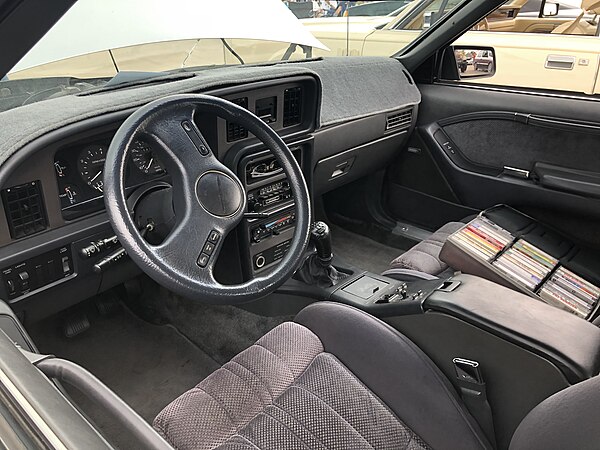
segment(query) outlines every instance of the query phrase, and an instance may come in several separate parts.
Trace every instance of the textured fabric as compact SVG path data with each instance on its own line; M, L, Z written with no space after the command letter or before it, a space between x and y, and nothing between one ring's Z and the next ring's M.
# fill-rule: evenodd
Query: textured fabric
M431 275L437 275L448 269L448 265L441 261L439 257L442 247L448 236L463 227L465 224L461 222L449 222L434 233L427 239L422 241L406 252L391 262L390 269L407 269L425 273Z
M409 280L433 280L438 279L438 277L424 272L408 269L396 268L386 270L381 274L384 276L391 277L398 280L402 281Z
M513 435L509 450L561 450L566 449L589 450L597 450L600 446L600 427L598 427L598 414L600 410L600 376L596 376L585 381L578 383L552 395L534 408L521 422Z
M307 65L319 75L323 86L323 100L321 108L321 126L330 125L350 120L361 118L371 114L381 113L420 103L421 99L420 92L412 80L408 80L409 74L399 61L393 58L369 57L345 57L341 58L330 58Z
M404 73L405 69L400 62L391 58L371 57L367 58L335 58L297 63L274 64L263 66L237 66L211 69L199 72L192 78L160 84L149 84L129 89L123 89L91 95L73 95L51 99L23 106L0 113L0 164L25 145L49 132L86 119L141 106L151 101L171 94L196 93L225 86L269 80L284 80L290 76L313 75L323 85L320 109L320 126L327 125L392 110L420 103L420 92L414 84L410 84ZM369 89L364 89L366 81Z
M600 144L600 136L596 134L589 134L578 132L567 132L562 130L530 125L525 124L511 120L495 119L483 119L460 122L445 126L444 130L456 145L459 151L470 161L477 164L497 169L507 166L528 170L532 170L535 162L541 161L569 168L600 172L600 153L596 150Z
M155 420L154 427L177 449L217 449L221 450L261 449L424 449L428 446L393 414L389 408L368 389L341 363L331 354L325 353L318 337L305 327L291 322L282 324L200 383L167 406Z
M469 413L451 383L430 358L405 336L389 325L360 309L334 302L317 302L303 309L293 320L309 329L318 336L326 353L332 354L375 395L383 401L403 423L431 447L437 450L479 450L492 448L477 423Z

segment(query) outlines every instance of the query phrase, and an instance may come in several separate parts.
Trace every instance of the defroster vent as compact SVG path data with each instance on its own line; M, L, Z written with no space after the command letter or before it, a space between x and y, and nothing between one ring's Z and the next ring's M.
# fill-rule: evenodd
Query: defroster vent
M300 124L302 120L302 107L303 95L302 87L298 86L298 87L289 88L284 91L283 120L283 126L288 127L294 125Z
M391 129L402 128L407 128L411 126L412 120L412 109L409 109L395 113L389 114L386 119L386 131Z
M16 239L31 235L46 229L47 225L47 220L39 181L36 181L2 190L2 198L9 227L12 238Z
M244 139L248 137L248 131L243 127L237 123L227 122L227 141L230 142L239 140ZM248 97L243 97L241 98L233 99L232 102L248 110Z

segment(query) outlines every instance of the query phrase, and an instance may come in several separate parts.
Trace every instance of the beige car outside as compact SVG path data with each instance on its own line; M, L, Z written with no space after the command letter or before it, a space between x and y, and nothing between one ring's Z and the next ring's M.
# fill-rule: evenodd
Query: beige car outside
M495 73L488 77L464 79L464 82L482 83L494 85L538 88L579 92L589 94L600 94L600 37L595 35L565 34L560 32L580 32L578 24L586 23L586 32L595 31L598 25L587 22L588 17L600 13L600 0L585 0L582 5L589 15L578 19L567 17L521 17L517 14L527 1L516 0L507 3L454 43L462 47L492 47L495 51ZM392 56L416 38L428 24L428 15L439 2L433 2L411 20L406 21L425 2L417 0L410 4L395 18L386 17L368 18L353 17L348 19L307 19L302 22L330 51L316 51L315 55L352 56ZM449 0L449 8L460 2Z
M11 80L46 77L107 78L115 76L118 71L136 71L157 72L181 68L187 68L201 66L215 66L240 64L239 60L225 45L221 39L186 40L169 41L137 45L101 51L56 61L8 74ZM280 59L290 44L280 42L245 39L227 39L227 44L248 64ZM300 57L299 49L293 56Z

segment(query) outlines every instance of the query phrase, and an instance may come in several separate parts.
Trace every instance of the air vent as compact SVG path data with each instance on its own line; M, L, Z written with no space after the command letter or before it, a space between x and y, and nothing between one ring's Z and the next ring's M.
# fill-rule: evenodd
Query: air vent
M2 191L2 197L6 215L12 238L16 239L31 235L46 229L47 222L39 181L29 183L9 188Z
M386 121L386 131L392 129L403 128L407 128L411 125L412 121L412 110L406 110L400 112L391 114L387 116Z
M248 137L248 131L243 127L237 123L227 122L227 141L230 142L240 140ZM230 101L248 110L248 97L241 97Z
M302 87L295 87L284 90L283 120L283 126L288 127L294 125L300 124L302 119L302 93L303 95Z

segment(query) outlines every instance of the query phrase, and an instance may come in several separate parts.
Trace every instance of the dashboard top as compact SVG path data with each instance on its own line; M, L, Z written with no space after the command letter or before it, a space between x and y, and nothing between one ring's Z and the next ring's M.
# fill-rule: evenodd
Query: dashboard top
M121 123L136 107L166 95L188 92L204 92L228 99L256 113L289 142L301 140L320 128L419 104L421 94L400 62L389 58L332 58L321 60L263 66L239 66L207 70L181 80L57 98L24 106L0 113L0 182L6 214L0 214L0 246L43 230L61 227L73 220L103 209L102 184L102 170L105 153L114 133ZM239 159L244 152L228 152L234 148L250 151L260 151L258 141L242 129L221 119L198 116L194 118L207 141L221 160L232 167L238 163L229 154ZM135 143L132 159L129 163L127 185L131 188L168 176L153 149L141 141ZM28 203L26 212L6 210L7 206ZM9 194L15 198L26 196L26 200L12 201L4 197ZM29 232L15 231L24 221Z
M0 113L0 166L10 157L30 142L52 131L84 120L138 107L158 98L179 93L202 92L264 81L283 81L292 77L305 76L314 78L320 85L319 112L317 116L317 128L420 103L420 94L411 77L401 63L393 58L377 57L360 58L330 58L300 62L250 66L236 66L210 69L200 72L189 78L159 84L149 83L126 89L120 89L104 92L91 92L51 99L16 108Z

